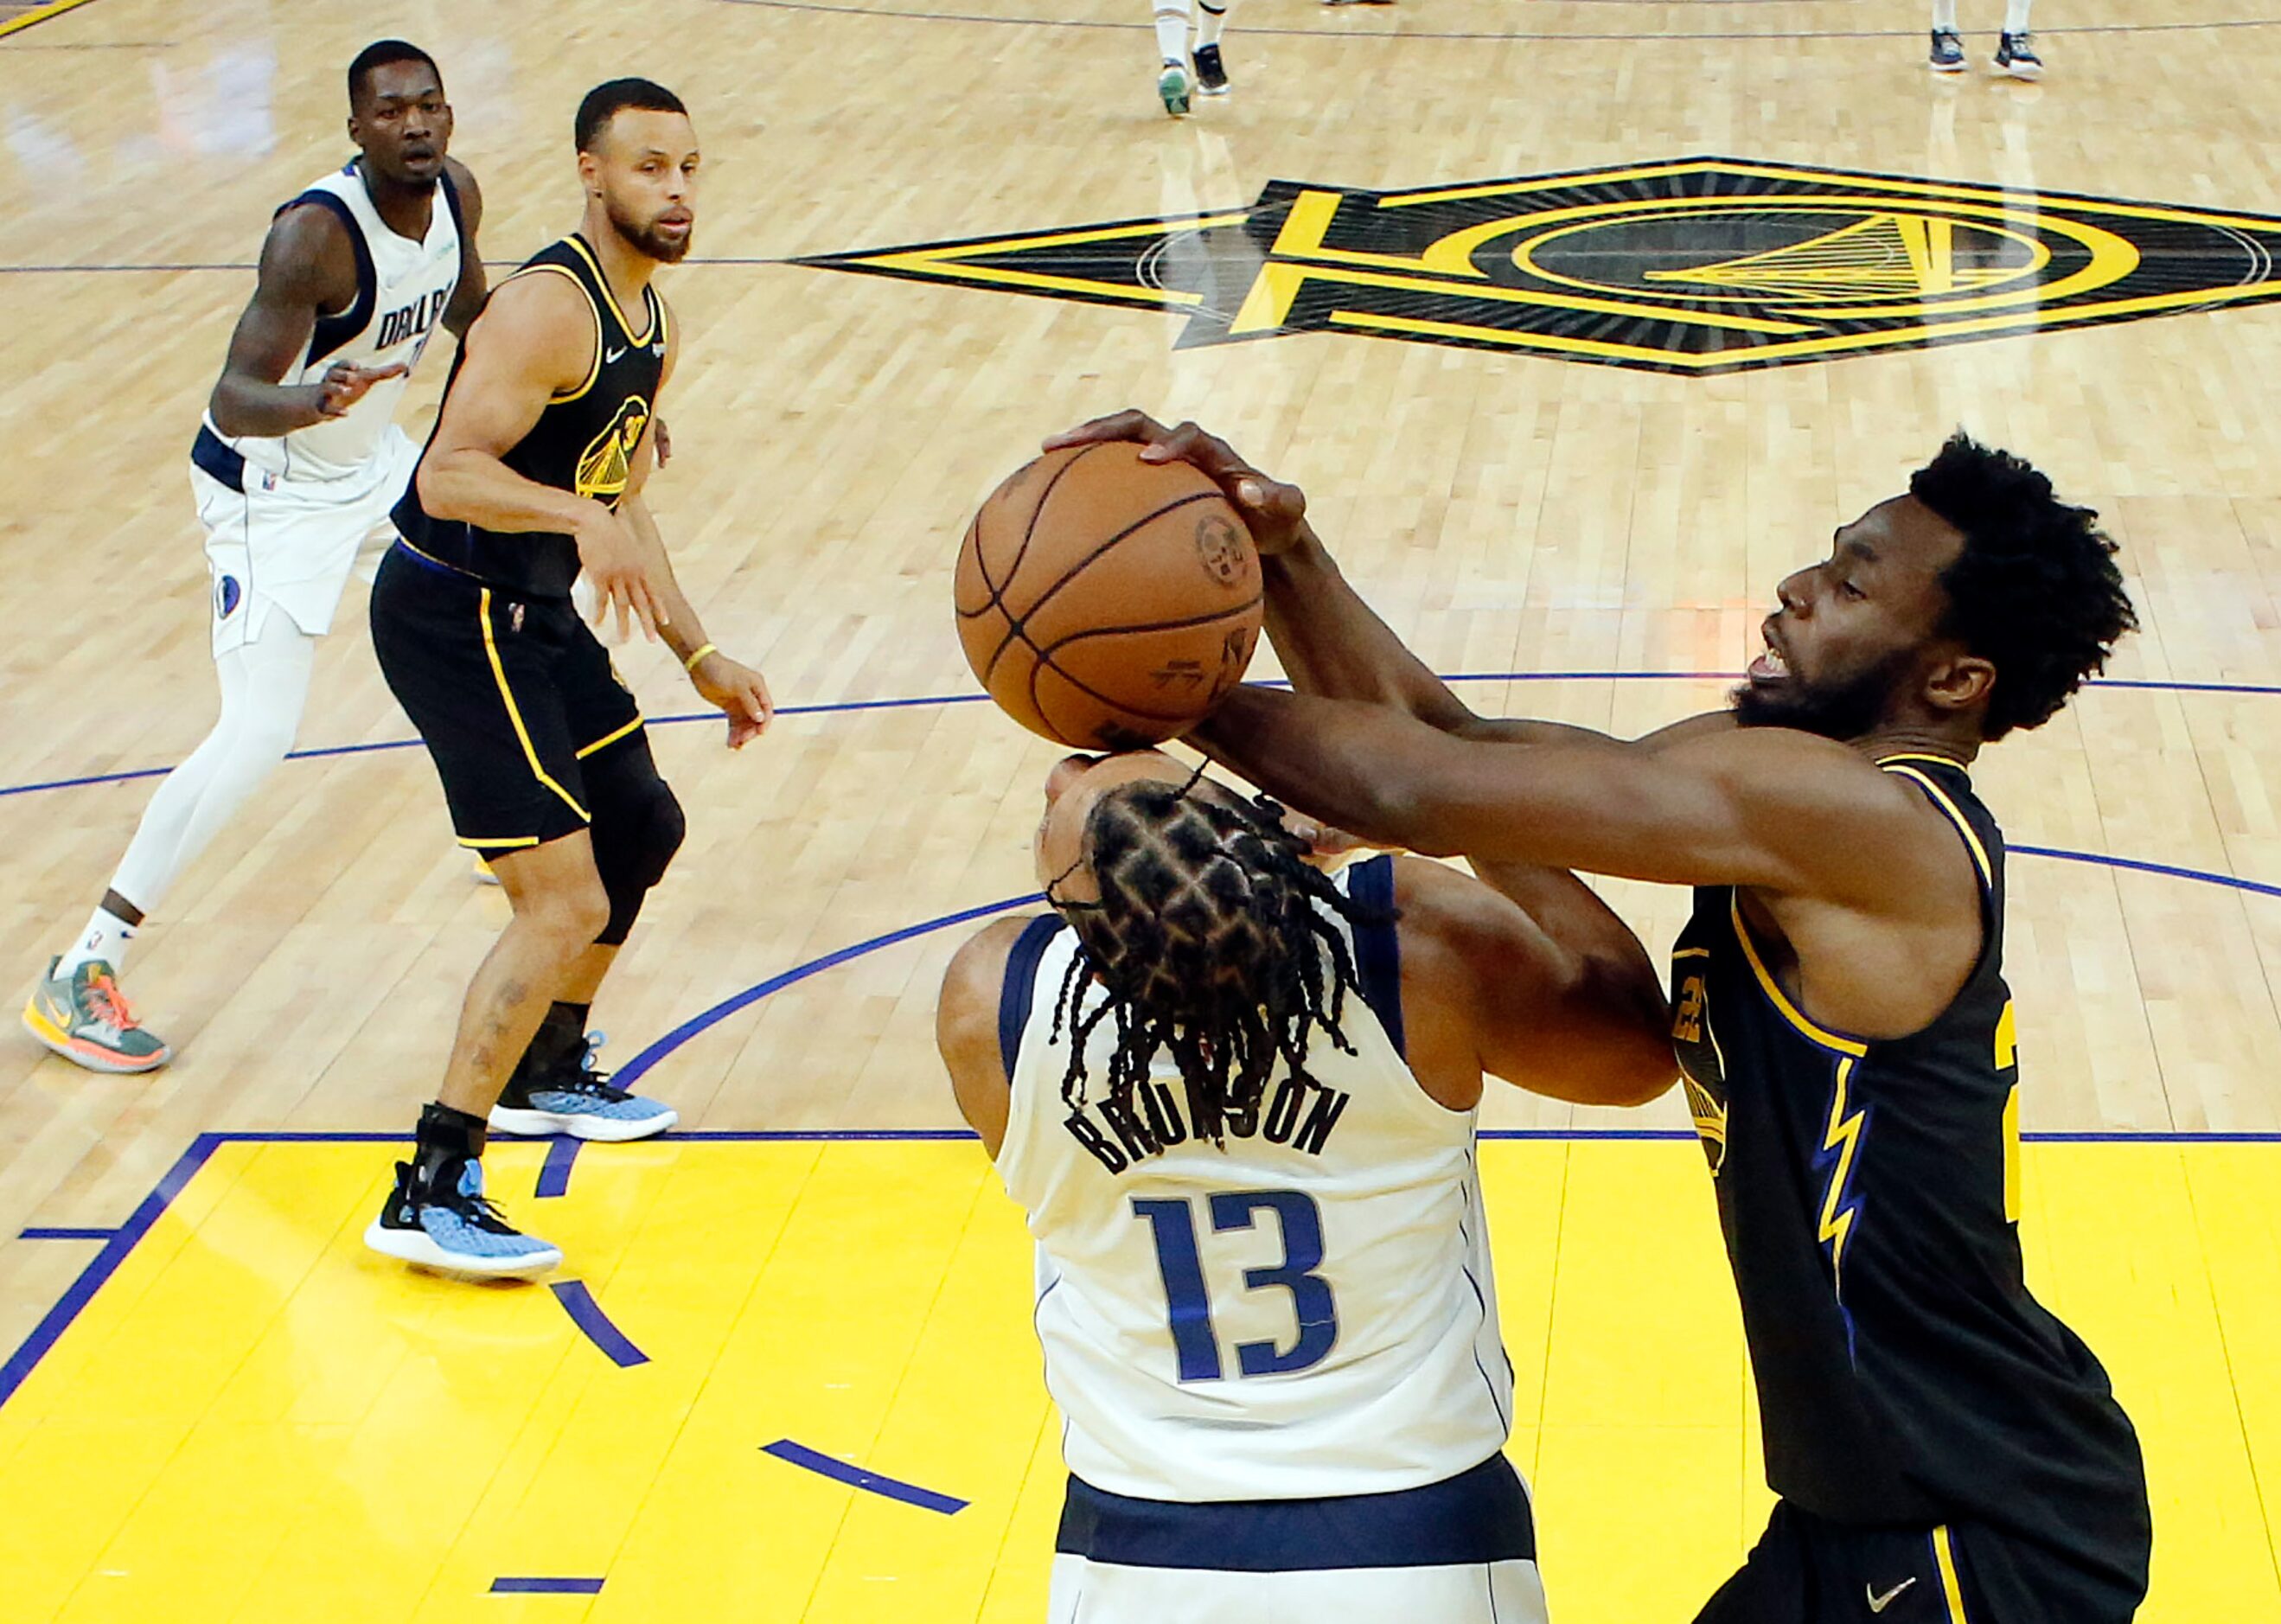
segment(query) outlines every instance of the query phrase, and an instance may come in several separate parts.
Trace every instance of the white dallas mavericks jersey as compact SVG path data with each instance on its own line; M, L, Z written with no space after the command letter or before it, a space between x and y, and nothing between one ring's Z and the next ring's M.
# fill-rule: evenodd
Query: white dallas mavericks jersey
M1067 1420L1063 1453L1074 1475L1110 1493L1164 1501L1294 1499L1386 1492L1434 1483L1481 1464L1508 1439L1513 1377L1501 1340L1473 1150L1474 1113L1448 1111L1426 1094L1399 1054L1398 955L1392 924L1357 932L1366 994L1348 997L1340 1024L1357 1053L1344 1055L1318 1030L1307 1048L1311 1085L1274 1073L1253 1121L1230 1120L1223 1148L1190 1130L1184 1086L1168 1056L1160 1056L1135 1112L1103 1109L1113 1018L1090 1040L1086 1104L1073 1114L1061 1095L1071 1039L1053 1037L1053 1009L1077 947L1073 932L1042 920L1017 947L1000 1029L1012 1084L1007 1134L995 1164L1037 1241L1037 1314L1048 1388ZM1341 877L1357 898L1391 913L1391 861L1373 858ZM1088 1009L1107 994L1089 986Z
M398 236L380 218L354 163L318 181L283 207L313 205L329 208L349 230L356 264L359 290L349 309L318 318L305 352L279 382L289 386L316 383L337 361L379 367L400 360L414 366L455 292L461 263L460 204L448 174L439 180L427 236L418 243ZM207 417L205 427L257 472L291 481L345 481L367 473L389 431L408 378L399 377L377 383L344 414L276 438L223 437Z

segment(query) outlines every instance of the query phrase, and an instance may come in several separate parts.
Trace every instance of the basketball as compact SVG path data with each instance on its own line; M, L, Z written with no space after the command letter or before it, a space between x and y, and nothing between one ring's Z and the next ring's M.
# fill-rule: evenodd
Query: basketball
M1263 617L1261 570L1246 526L1214 482L1188 463L1143 463L1138 445L1116 441L1050 452L1015 472L987 499L966 531L955 572L959 636L970 666L1001 708L1035 733L1072 748L1114 751L1139 748L1176 737L1202 719L1242 677L1257 640Z

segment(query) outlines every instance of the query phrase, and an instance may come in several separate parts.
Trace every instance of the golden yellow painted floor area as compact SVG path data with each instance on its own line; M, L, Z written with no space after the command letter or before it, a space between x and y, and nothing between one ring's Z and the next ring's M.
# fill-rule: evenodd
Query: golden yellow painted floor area
M362 1249L395 1147L317 1137L284 1142L203 1138L14 1363L0 1427L0 1616L11 1620L1038 1620L1062 1474L1031 1327L1030 1251L1018 1218L971 1142L687 1138L578 1154L561 1196L538 1198L550 1147L501 1143L489 1157L494 1195L568 1255L557 1284L478 1288L408 1272ZM1535 1139L1487 1142L1481 1153L1522 1425L1511 1447L1535 1485L1547 1584L1561 1624L1681 1624L1738 1559L1766 1512L1739 1333L1700 1153L1686 1141ZM2230 1624L2281 1617L2281 1143L2031 1144L2026 1165L2031 1280L2105 1357L2147 1444L2156 1509L2157 1576L2146 1624ZM766 1451L773 1444L879 1473L856 1488ZM556 1581L550 1593L493 1589L515 1580Z

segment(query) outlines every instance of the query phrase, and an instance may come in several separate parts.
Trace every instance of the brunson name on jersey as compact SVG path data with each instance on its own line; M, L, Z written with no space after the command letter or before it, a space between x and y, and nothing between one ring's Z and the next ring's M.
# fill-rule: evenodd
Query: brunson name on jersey
M1151 1078L1136 1089L1133 1106L1112 1099L1093 1102L1072 1112L1063 1124L1071 1135L1110 1173L1119 1173L1191 1138L1190 1127L1183 1117L1179 1097L1164 1082ZM1286 1077L1261 1103L1230 1107L1222 1117L1226 1133L1241 1138L1264 1137L1270 1143L1287 1144L1319 1156L1349 1102L1350 1094L1295 1077Z

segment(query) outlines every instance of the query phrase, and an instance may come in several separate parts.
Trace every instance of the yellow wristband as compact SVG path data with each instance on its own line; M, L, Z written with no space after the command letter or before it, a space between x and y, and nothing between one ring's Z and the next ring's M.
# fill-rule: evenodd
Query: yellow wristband
M695 650L684 660L684 673L693 673L694 667L709 654L719 652L714 643L707 642Z

